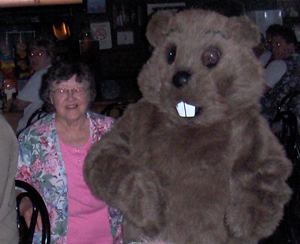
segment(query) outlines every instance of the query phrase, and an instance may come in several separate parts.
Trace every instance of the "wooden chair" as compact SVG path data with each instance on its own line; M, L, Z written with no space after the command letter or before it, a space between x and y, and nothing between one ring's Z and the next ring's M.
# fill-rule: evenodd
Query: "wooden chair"
M49 215L45 204L42 198L36 189L32 186L24 181L16 180L15 183L16 187L23 189L26 192L23 192L17 196L16 201L17 218L17 222L19 233L20 240L19 244L31 244L33 239L36 224L39 211L42 219L42 239L41 244L50 244L51 237L49 236L51 235ZM27 197L31 200L33 207L33 212L29 229L26 224L25 220L20 214L19 208L21 200L25 197Z
M42 107L38 109L30 116L30 117L27 122L26 127L17 133L17 137L19 136L21 132L31 125L38 120L46 116L48 113L46 109L47 108Z
M40 107L42 108L37 109L31 116L28 120L28 121L25 128L29 127L32 124L36 121L42 118L47 115L47 111L44 107Z

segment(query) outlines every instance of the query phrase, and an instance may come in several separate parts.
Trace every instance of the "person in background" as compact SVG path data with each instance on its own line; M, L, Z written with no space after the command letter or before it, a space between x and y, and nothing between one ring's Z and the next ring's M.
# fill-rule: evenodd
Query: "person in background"
M278 24L272 24L267 28L265 32L265 38L263 34L262 33L261 42L259 45L263 45L261 44L264 43L264 49L263 53L257 58L261 61L264 68L273 60L272 57L272 44L271 44L273 33L277 31L278 28L279 30L282 26Z
M266 37L265 38L262 32L260 42L257 46L253 48L253 50L258 59L262 62L263 67L265 67L273 60L272 55L272 43L271 45L273 33L275 33L279 28L280 30L282 26L278 24L272 24L266 29L265 34Z
M297 39L293 30L287 27L283 26L277 26L275 31L273 31L271 45L272 43L272 59L273 61L268 64L265 71L265 93L261 101L262 107L262 112L269 121L269 122L273 120L276 114L276 112L281 100L288 94L296 90L300 90L300 80L299 67L296 61L292 55L295 50L295 46L297 43ZM294 108L295 112L297 113L296 108Z
M16 198L15 193L15 175L17 166L18 156L18 143L15 134L10 126L7 122L2 114L0 114L0 163L1 167L0 176L0 243L7 244L16 244L19 242L19 238L17 226L17 213L15 207Z
M47 71L49 67L53 64L54 60L54 43L48 39L35 39L30 43L29 50L29 58L31 66L35 73L33 75L19 93L16 99L9 99L8 104L9 111L23 111L23 115L18 124L17 131L18 132L25 128L28 121L31 115L38 109L43 106L43 102L39 96L39 91L41 84L42 77Z
M41 97L47 106L49 114L24 130L19 136L19 157L16 178L27 182L37 189L45 201L50 216L51 230L51 243L68 244L84 243L103 244L122 244L122 217L118 211L93 196L84 181L82 172L85 157L90 147L99 140L111 127L114 119L91 112L89 108L96 95L94 79L87 66L80 63L69 63L61 62L50 67L48 71L43 77L40 93ZM32 207L29 200L21 202L20 211L29 226ZM34 243L40 243L41 230L34 235ZM42 228L40 218L38 221L37 230Z
M271 52L272 52L272 37L274 32L277 32L278 29L281 29L282 25L278 24L273 24L269 26L268 27L265 32L266 36L265 49Z

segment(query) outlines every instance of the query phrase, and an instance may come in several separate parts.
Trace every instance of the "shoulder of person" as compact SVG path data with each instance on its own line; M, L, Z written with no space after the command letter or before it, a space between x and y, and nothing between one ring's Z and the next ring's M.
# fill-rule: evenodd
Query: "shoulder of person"
M34 75L36 74L37 75L41 75L45 74L48 70L50 66L47 66L47 67L37 70Z
M32 86L36 86L36 83L40 83L41 79L42 76L47 72L48 68L44 68L39 70L38 70L33 74L25 85L22 89L19 94L23 91L26 91L27 89L31 90L32 88Z
M111 117L109 117L105 115L97 113L92 111L89 111L87 112L88 116L89 117L93 120L101 119L112 120L112 121L115 120Z
M45 130L51 130L50 126L54 119L54 117L53 113L49 113L51 114L48 114L44 117L35 122L31 125L23 130L20 134L19 137L25 137L30 135L31 136L39 134L37 131L44 131L45 133Z
M87 114L91 121L91 125L93 130L100 130L101 134L102 134L104 128L104 132L105 131L111 130L110 129L113 125L115 120L111 117L105 116L106 115L96 113L89 111Z
M270 63L266 68L266 74L276 74L282 76L287 70L287 65L285 61L283 60L275 60L271 62Z
M273 88L277 82L281 79L286 72L287 71L287 67L286 63L282 60L275 60L271 62L270 63L266 68L265 73L265 83L268 87Z
M283 68L285 67L286 69L286 62L283 60L274 60L266 67L268 68L272 67L273 68Z

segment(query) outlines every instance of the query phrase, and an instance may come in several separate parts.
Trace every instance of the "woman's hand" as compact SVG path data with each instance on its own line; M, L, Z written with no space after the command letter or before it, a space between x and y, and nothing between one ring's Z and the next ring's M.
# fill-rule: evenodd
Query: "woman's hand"
M33 212L33 208L32 203L30 199L26 197L24 197L21 202L19 207L20 215L24 217L27 227L30 228L30 225ZM38 212L37 221L35 228L35 232L42 230L42 222L40 212Z

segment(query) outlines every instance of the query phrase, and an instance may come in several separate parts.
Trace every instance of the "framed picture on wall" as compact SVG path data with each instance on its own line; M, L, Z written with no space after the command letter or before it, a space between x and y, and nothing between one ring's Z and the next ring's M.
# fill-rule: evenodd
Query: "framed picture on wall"
M176 11L183 10L186 6L185 2L177 2L175 3L165 3L151 4L147 4L147 15L149 15L157 11L158 10L172 10Z
M106 11L106 7L105 0L87 0L87 13L105 13Z
M122 1L122 2L115 3L113 6L113 28L119 28L119 27L127 29L132 27L138 25L139 21L138 19L139 17L140 6L138 3L134 2L126 2L126 3Z

